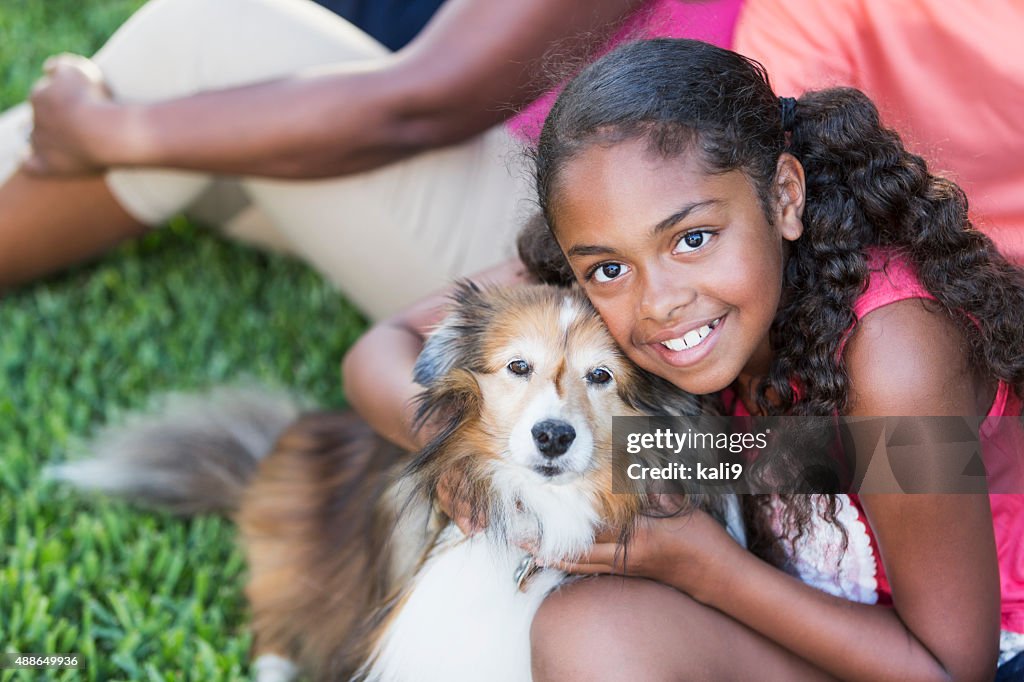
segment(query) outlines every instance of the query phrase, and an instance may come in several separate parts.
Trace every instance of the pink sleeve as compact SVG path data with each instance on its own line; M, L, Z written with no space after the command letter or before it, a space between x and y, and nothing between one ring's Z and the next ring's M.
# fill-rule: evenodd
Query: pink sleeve
M858 321L873 310L895 302L914 298L936 300L934 295L920 282L911 264L897 253L886 249L873 248L868 250L868 266L870 273L867 288L861 296L854 302L853 309Z

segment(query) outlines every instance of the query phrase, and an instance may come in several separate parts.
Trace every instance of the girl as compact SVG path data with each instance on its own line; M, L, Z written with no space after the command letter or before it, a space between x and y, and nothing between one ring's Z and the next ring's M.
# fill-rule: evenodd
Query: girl
M576 281L583 287L618 343L634 362L692 393L720 396L737 414L848 415L1019 415L1024 384L1024 279L966 219L966 200L955 184L929 174L922 159L905 151L897 135L881 127L874 106L858 91L843 89L806 93L798 101L777 99L761 66L736 54L694 41L658 40L625 45L582 72L560 96L545 123L535 157L540 206ZM644 521L622 566L613 542L600 542L578 563L563 567L579 574L619 574L576 583L548 598L533 624L535 679L991 679L1000 651L1000 587L1005 677L1020 665L1018 632L1024 631L1024 497L1017 495L842 495L745 499L752 553L740 548L705 514ZM406 376L434 303L428 301L367 335L345 362L351 402L393 439L415 446L403 403L414 391ZM510 265L497 279L508 282L525 276ZM393 368L382 393L379 373L385 362Z

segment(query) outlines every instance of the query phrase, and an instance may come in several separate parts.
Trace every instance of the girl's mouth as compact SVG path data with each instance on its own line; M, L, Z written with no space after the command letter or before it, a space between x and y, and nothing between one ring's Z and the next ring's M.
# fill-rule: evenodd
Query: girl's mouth
M681 337L662 341L661 344L672 351L679 351L692 349L702 343L720 323L723 318L718 318L697 329L691 330Z
M719 331L727 316L723 315L696 329L691 330L679 337L648 344L664 362L676 367L683 367L692 365L700 361L711 349L720 335Z

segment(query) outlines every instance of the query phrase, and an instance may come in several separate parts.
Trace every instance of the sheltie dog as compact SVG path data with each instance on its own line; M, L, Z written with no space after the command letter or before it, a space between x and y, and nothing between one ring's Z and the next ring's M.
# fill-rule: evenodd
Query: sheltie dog
M418 416L438 431L423 451L411 456L378 437L352 412L299 413L293 404L252 392L227 391L168 409L99 437L93 459L56 466L51 474L83 488L119 494L180 513L227 511L237 520L248 561L256 678L262 682L288 680L301 671L317 680L446 681L526 681L531 678L529 633L533 616L545 596L569 577L564 572L538 566L521 546L529 542L540 562L573 559L589 548L598 531L612 529L625 541L649 498L643 494L612 494L612 415L693 415L700 411L698 400L628 362L580 292L547 286L486 290L465 283L458 288L451 314L427 342L414 372L423 389ZM459 481L456 495L488 520L485 530L468 538L432 504L440 477ZM700 502L739 534L736 500L706 498Z

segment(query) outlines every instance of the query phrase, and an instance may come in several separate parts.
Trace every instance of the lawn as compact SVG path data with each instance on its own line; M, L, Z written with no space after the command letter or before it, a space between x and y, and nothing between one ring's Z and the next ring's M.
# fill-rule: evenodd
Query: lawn
M327 406L343 402L337 367L344 351L366 326L360 315L312 271L292 260L228 243L180 217L141 241L122 248L100 261L0 297L0 651L54 654L77 652L87 662L84 671L0 671L0 680L230 680L247 678L247 614L242 592L245 570L231 524L219 518L180 519L136 511L120 503L82 498L40 480L42 465L72 456L94 429L169 389L193 389L244 378L291 387ZM0 6L0 106L5 108L24 98L45 56L61 50L90 54L137 5L139 0L5 0Z

